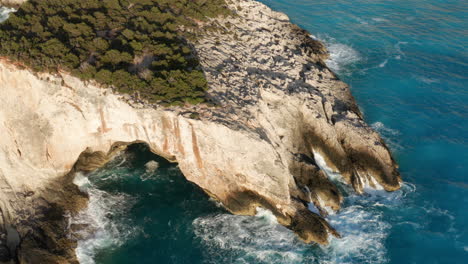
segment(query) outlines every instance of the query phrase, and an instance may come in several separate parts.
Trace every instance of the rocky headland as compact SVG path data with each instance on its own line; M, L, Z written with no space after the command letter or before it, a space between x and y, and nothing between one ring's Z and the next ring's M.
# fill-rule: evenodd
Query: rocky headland
M133 143L146 143L154 153L179 164L185 177L221 203L233 214L254 215L258 206L271 210L280 223L294 231L306 242L327 243L330 235L340 236L324 218L329 211L339 211L343 197L330 175L339 173L342 181L359 193L363 193L365 188L380 188L390 191L398 190L401 181L396 164L381 137L365 123L348 87L324 63L328 54L323 44L311 38L308 32L291 23L286 15L271 10L263 4L250 0L232 0L226 2L237 15L209 21L216 28L197 32L200 37L193 44L209 85L208 97L213 104L187 105L183 107L168 107L146 104L144 100L116 93L113 89L100 87L95 83L82 81L64 72L56 74L34 73L20 64L4 58L0 59L0 85L2 93L0 100L0 213L0 251L1 261L17 261L21 263L77 263L74 251L76 244L66 218L86 206L86 196L72 183L75 171L91 171L103 165L126 146ZM310 202L319 209L320 215L307 210Z

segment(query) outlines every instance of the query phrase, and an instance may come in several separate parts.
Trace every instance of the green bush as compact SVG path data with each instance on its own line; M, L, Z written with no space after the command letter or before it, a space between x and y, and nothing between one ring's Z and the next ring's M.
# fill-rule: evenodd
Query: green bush
M102 84L114 86L119 92L137 94L148 101L168 104L199 103L204 101L204 95L207 88L207 82L192 51L192 47L184 40L188 38L193 39L193 35L185 35L179 27L197 29L196 20L205 20L210 17L229 14L224 0L47 0L29 0L15 13L11 14L9 19L0 25L0 55L23 62L35 71L56 71L62 68L85 80L93 79Z

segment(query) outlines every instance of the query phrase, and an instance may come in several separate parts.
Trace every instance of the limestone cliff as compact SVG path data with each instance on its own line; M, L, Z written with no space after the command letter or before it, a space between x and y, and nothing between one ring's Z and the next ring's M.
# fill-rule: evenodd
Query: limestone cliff
M365 124L347 85L342 82L324 64L327 54L323 44L309 37L307 32L290 23L286 15L272 11L261 3L249 0L235 0L228 3L238 16L210 21L217 29L199 33L200 39L194 45L209 83L208 96L217 106L202 105L167 108L147 105L132 98L114 93L111 89L101 88L93 83L85 83L67 74L35 74L19 65L2 59L0 63L0 150L0 207L5 230L17 230L22 240L18 257L25 264L38 255L47 258L45 251L55 253L63 263L71 262L73 244L66 235L66 228L60 220L67 211L72 212L83 206L83 196L70 184L73 170L91 170L103 164L125 145L135 142L146 142L153 152L179 164L186 178L199 186L234 214L254 214L257 206L271 210L282 224L293 230L306 242L327 243L329 233L339 236L323 217L308 211L306 203L314 203L325 215L326 209L339 210L342 197L339 190L317 163L318 158L323 157L331 171L342 174L342 180L361 194L366 186L391 191L398 189L401 181L396 165L380 136ZM37 241L48 237L44 244L38 246ZM56 248L63 243L67 249ZM10 231L9 236L14 236L16 231ZM59 235L53 229L62 229ZM14 244L14 239L5 239Z

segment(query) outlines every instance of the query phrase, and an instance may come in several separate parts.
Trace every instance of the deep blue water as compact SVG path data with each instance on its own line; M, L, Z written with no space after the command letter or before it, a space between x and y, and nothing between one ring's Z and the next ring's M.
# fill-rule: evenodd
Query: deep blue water
M334 263L468 263L468 52L468 5L466 1L419 0L393 1L371 0L335 1L313 0L261 0L274 9L287 13L292 20L326 43L331 53L331 59L328 63L351 88L366 119L388 142L398 163L405 183L400 191L390 194L375 192L361 198L348 192L342 211L328 219L343 235L343 239L332 239L330 246L324 247L303 244L289 231L278 225L268 212L261 212L255 217L231 216L193 185L184 180L178 168L149 153L141 146L121 156L104 168L84 178L76 179L91 196L90 208L73 221L91 223L94 228L94 236L86 237L81 241L78 253L83 263ZM154 172L146 171L144 164L151 160L159 161L160 168Z
M341 56L337 56L339 67L335 67L343 80L351 85L353 94L362 110L368 123L373 124L389 142L395 157L400 165L403 179L416 187L416 191L407 195L399 206L382 209L383 219L390 227L383 243L389 263L468 263L468 54L466 48L468 44L468 2L448 0L355 0L351 1L295 0L261 0L274 9L287 13L293 21L327 42L335 54L341 52Z

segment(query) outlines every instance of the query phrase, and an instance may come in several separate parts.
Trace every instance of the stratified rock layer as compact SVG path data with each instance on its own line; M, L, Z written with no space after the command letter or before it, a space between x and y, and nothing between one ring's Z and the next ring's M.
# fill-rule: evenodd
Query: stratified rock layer
M339 236L323 217L307 210L307 203L314 203L324 215L327 210L339 210L342 197L337 187L317 165L317 155L322 156L330 170L341 174L345 182L361 193L365 187L383 188L390 192L399 188L400 180L396 165L382 139L365 124L347 85L342 82L323 64L328 52L321 43L310 38L307 32L290 23L284 14L278 13L255 1L235 0L228 3L238 16L210 21L218 30L201 30L199 41L194 44L210 86L209 96L216 106L212 107L201 105L175 108L149 107L91 83L85 83L67 74L35 74L4 59L0 63L0 81L2 95L0 99L0 205L4 226L15 226L26 244L34 238L24 239L33 227L28 227L41 208L80 208L80 194L70 185L70 170L91 170L100 166L124 145L136 142L146 142L153 152L179 164L186 178L201 187L211 196L222 202L227 209L236 214L254 214L257 207L267 208L276 215L280 223L292 229L306 242L327 243L329 233ZM26 263L31 254L20 250L20 256ZM59 237L55 237L48 248L61 243ZM70 253L62 252L61 257L70 258ZM55 226L40 227L50 232Z

